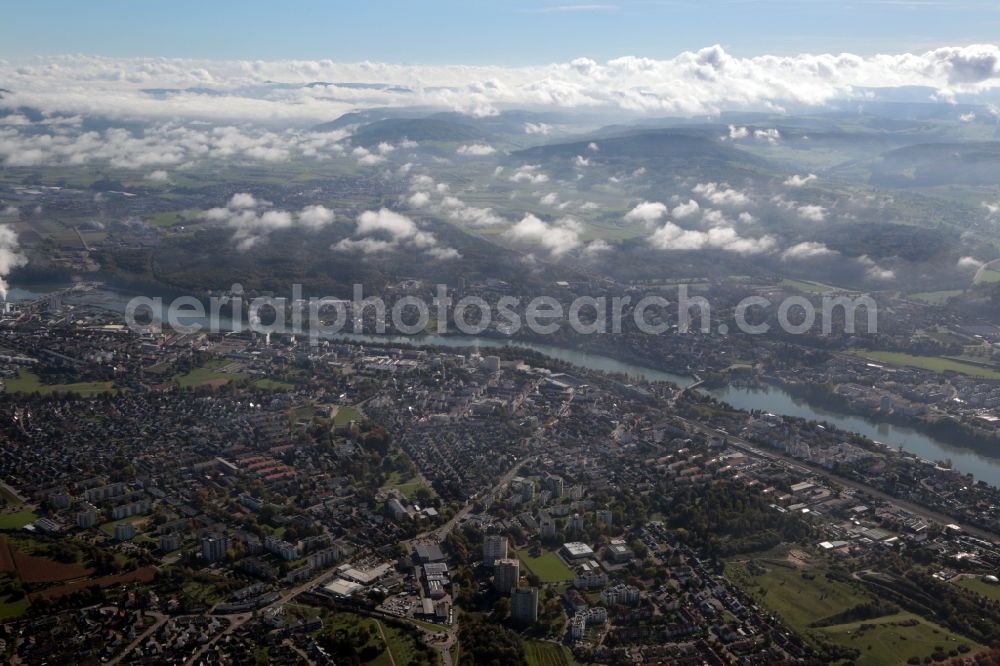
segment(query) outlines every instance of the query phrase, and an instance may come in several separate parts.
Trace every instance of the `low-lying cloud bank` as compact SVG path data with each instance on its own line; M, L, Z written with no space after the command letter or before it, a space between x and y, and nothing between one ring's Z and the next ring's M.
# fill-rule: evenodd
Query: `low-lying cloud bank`
M957 47L944 47L917 53L858 55L847 53L737 58L716 45L662 60L628 56L601 63L588 59L531 67L405 65L367 62L339 63L328 60L220 61L156 58L124 59L77 55L0 60L0 86L9 90L0 104L9 107L27 106L51 113L89 114L120 118L201 119L213 121L312 122L327 120L356 107L432 105L475 115L490 115L505 107L618 108L630 111L697 115L738 108L777 108L792 104L819 105L838 99L864 96L862 89L922 86L933 88L941 100L1000 87L1000 47L992 43ZM527 126L526 131L542 131L538 126Z

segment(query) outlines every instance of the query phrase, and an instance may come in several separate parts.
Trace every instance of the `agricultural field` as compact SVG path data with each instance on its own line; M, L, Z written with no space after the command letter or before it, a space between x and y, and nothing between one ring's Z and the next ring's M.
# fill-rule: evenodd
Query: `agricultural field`
M554 643L532 640L526 640L524 644L526 660L529 666L574 666L578 663L573 659L572 655L566 647Z
M537 557L531 557L527 551L522 550L516 552L517 557L521 560L522 564L543 583L558 583L567 581L572 579L574 574L566 565L558 555L550 551L546 551Z
M58 582L80 578L93 574L94 570L77 562L67 563L57 561L45 556L22 553L16 546L10 545L10 550L18 575L24 583L39 583Z
M155 578L156 568L152 566L147 566L127 573L103 576L98 578L83 580L43 589L30 595L32 601L42 598L53 599L75 593L95 585L103 588L135 582L149 583Z
M898 352L876 351L855 351L855 355L877 362L887 363L892 365L913 367L941 373L942 372L950 371L969 376L987 379L1000 379L1000 372L988 368L980 367L947 358L932 356L919 356Z

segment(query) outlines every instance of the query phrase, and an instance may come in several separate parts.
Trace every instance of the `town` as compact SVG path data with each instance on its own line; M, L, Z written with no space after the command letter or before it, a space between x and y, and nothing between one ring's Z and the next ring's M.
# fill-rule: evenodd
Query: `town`
M871 631L910 636L915 657L942 660L984 653L996 639L997 620L979 599L996 595L998 491L951 469L817 423L766 413L736 411L693 389L579 368L513 346L477 351L328 340L315 346L261 334L136 334L106 308L67 303L69 296L24 303L0 325L8 398L2 402L3 554L4 650L24 662L107 660L115 663L238 662L258 653L286 663L336 663L346 654L410 654L411 663L464 663L480 650L509 649L603 663L817 663L848 658L865 647L813 628L866 620ZM831 599L795 613L777 611L803 593ZM763 579L789 589L763 588Z

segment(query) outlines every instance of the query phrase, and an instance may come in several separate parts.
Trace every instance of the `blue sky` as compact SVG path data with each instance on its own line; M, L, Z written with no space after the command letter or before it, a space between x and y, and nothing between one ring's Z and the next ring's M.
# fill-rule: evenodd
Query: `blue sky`
M113 56L160 56L223 59L329 59L352 62L367 60L383 62L522 65L566 61L583 55L600 61L627 54L661 59L718 42L736 56L848 51L854 53L919 51L940 46L996 41L1000 31L1000 2L969 0L570 0L549 2L520 0L369 0L354 2L302 0L228 2L221 0L26 0L5 3L0 28L0 57L79 53Z

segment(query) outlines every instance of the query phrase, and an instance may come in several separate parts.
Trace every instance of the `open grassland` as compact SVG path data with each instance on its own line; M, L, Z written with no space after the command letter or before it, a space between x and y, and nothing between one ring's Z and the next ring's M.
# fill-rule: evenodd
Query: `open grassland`
M849 584L828 579L823 568L802 569L789 565L778 565L758 560L762 565L764 573L752 572L745 564L731 563L727 568L733 579L757 600L778 615L791 627L801 633L807 632L812 623L845 611L871 599Z
M975 653L985 648L981 645L967 640L942 627L929 622L911 613L904 612L867 621L824 627L817 631L832 642L859 650L861 654L854 663L858 666L881 666L891 664L904 664L912 657L923 659L936 653L952 656Z
M963 578L955 583L959 586L971 590L984 597L996 601L1000 601L1000 584L996 583L990 583L982 580L978 577L971 577L969 578Z
M872 597L850 582L830 578L824 563L807 559L795 562L775 557L746 561L733 561L727 564L727 575L761 604L777 615L790 627L808 640L815 643L830 643L859 651L857 666L880 666L890 664L903 664L913 656L921 660L937 652L974 653L984 647L910 612L898 612L872 619L821 626L815 625L864 603L872 601Z

